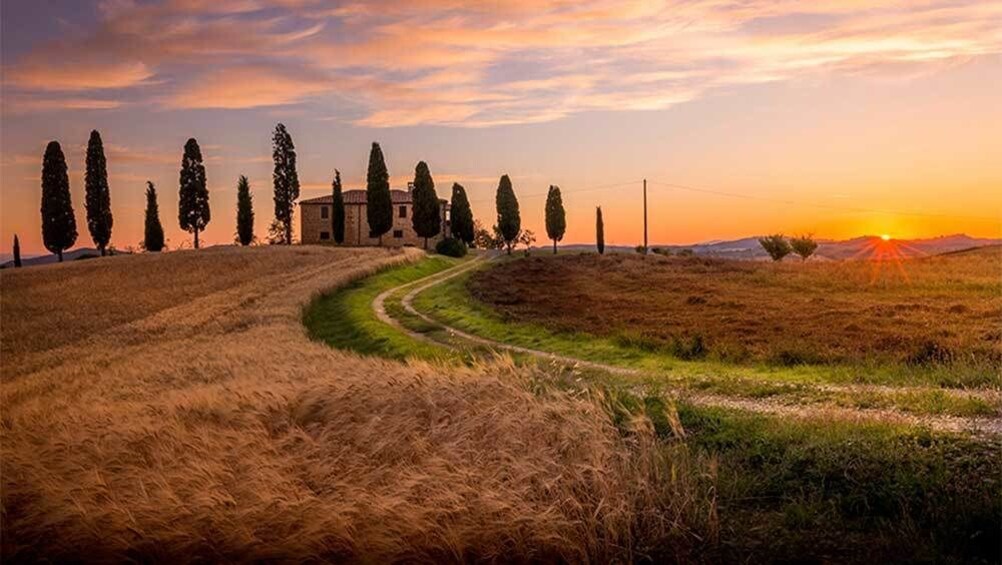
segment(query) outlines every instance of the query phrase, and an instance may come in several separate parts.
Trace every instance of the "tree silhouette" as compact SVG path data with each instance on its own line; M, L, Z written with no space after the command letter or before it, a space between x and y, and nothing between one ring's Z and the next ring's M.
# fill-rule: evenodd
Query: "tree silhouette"
M547 235L553 242L553 253L557 254L557 243L563 238L566 228L566 223L565 212L559 187L551 185L548 192L545 208L545 220Z
M334 241L338 244L343 244L345 235L345 208L341 180L339 170L335 169L334 179L332 185L333 194L332 207L332 232Z
M61 263L63 259L63 252L74 244L77 238L76 222L72 205L65 157L58 142L52 141L47 145L43 159L41 208L43 243L49 251L57 254Z
M382 245L382 236L392 228L393 220L392 203L389 182L389 177L382 151L378 143L373 142L370 154L367 174L366 203L367 220L370 231L370 237L374 236L379 238L379 245Z
M198 143L194 138L190 138L185 145L180 174L179 203L179 224L182 229L194 234L194 248L199 249L199 232L203 230L210 221L209 195L207 190L205 170L201 151Z
M147 251L154 252L159 252L163 250L165 242L164 237L164 231L160 220L158 207L157 194L153 182L147 181L145 218L144 237L143 246Z
M237 228L237 240L243 246L250 245L254 239L254 222L253 201L248 180L246 176L241 175L238 180L237 207L237 216L236 220Z
M292 228L295 203L300 194L300 187L296 165L296 154L293 141L284 124L280 123L276 125L273 137L273 152L274 168L273 172L275 217L283 226L285 244L292 244Z
M789 255L792 251L790 244L782 234L775 234L759 238L759 243L774 261L781 261L785 256Z
M506 174L501 176L496 194L497 226L506 247L509 255L521 231L519 205L509 178Z
M19 239L17 235L18 234L14 234L13 245L13 264L16 269L22 267Z
M103 148L103 143L98 131L92 130L87 146L86 161L85 188L85 203L87 215L88 228L93 241L100 251L102 256L106 256L106 249L110 240L113 223L113 219L110 204L110 190L108 182L106 160Z
M422 161L416 165L414 184L412 195L413 202L412 225L417 235L424 238L424 248L428 250L428 238L438 235L441 230L441 206L436 193L433 179L426 163Z
M469 202L464 187L455 182L452 188L452 193L450 211L450 225L452 236L462 241L468 245L473 244L475 237L474 222Z
M601 207L597 207L596 212L596 243L599 254L604 254L605 247L604 236L604 225Z
M803 262L805 261L814 254L818 247L818 243L814 240L812 235L808 234L795 237L790 239L789 243L792 251L801 257Z

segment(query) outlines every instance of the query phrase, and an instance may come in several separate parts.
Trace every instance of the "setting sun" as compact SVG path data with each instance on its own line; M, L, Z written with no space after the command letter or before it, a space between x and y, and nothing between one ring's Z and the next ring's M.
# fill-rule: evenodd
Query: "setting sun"
M891 236L888 234L883 234L880 236L882 240L886 242L891 240Z

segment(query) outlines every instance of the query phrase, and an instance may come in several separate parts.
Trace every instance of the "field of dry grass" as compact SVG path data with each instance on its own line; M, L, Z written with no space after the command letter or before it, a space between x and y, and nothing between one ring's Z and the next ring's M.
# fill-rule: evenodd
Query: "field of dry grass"
M851 363L925 365L932 363L954 363L997 375L1002 362L1002 248L994 247L963 253L883 264L867 261L771 264L698 258L624 255L570 255L513 261L476 273L469 285L472 294L512 320L538 323L554 331L581 331L666 350L724 360L782 364L811 363Z
M416 258L417 252L282 247L242 249L228 248L107 259L2 272L2 367L0 441L2 485L2 547L4 562L36 560L307 560L322 559L411 560L512 559L607 561L662 543L683 531L713 534L713 498L685 480L694 474L675 468L651 448L649 423L635 422L636 432L624 435L595 398L531 389L526 376L506 363L470 368L447 368L363 358L309 341L301 324L302 307L317 293L390 264ZM671 551L685 550L681 536Z

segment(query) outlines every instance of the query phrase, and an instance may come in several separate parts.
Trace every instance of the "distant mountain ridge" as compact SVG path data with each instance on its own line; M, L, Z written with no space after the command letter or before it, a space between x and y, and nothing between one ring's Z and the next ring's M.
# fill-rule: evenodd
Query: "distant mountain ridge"
M818 239L819 246L816 256L826 260L867 259L883 249L891 250L900 258L910 258L933 255L992 245L1002 245L1002 239L975 238L962 233L931 238L907 240L896 239L886 242L878 236L863 236L841 241ZM717 240L689 245L671 245L653 244L649 247L671 250L673 254L688 249L697 255L745 260L765 260L769 258L758 242L758 236L726 241ZM64 262L101 256L98 249L87 247L64 252ZM53 254L22 257L22 265L29 266L57 263L58 257ZM564 250L594 251L594 244L568 244L559 246ZM635 253L635 247L606 245L606 251L613 253ZM13 260L8 260L0 264L0 269L13 267ZM548 245L533 248L539 250L551 249ZM127 254L127 251L116 250L113 254ZM7 254L2 260L11 257Z
M951 252L971 248L1002 244L1002 239L976 238L963 234L953 234L939 237L907 240L901 239L892 239L886 242L880 236L863 236L846 240L818 240L819 246L816 255L822 259L839 260L856 258L866 259L877 254L888 252L903 258L911 258ZM671 245L651 244L651 248L667 249L675 253L685 249L692 250L696 255L747 260L768 260L768 255L762 248L756 236L727 241L714 241L689 245ZM634 252L636 248L625 246L606 246L607 250L614 252ZM561 246L566 249L594 249L592 245L578 244Z

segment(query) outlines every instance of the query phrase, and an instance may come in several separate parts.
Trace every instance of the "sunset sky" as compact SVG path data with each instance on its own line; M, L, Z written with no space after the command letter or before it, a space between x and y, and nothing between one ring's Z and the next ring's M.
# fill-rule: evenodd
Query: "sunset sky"
M448 197L453 181L466 185L477 218L491 225L498 176L509 173L521 202L523 224L544 240L543 207L548 184L560 185L567 210L567 242L593 241L595 206L603 206L607 243L635 245L642 240L641 179L648 178L652 243L687 243L776 232L811 232L828 239L887 233L903 239L961 232L984 237L1002 237L1002 2L978 0L818 1L702 0L643 2L396 0L350 3L303 0L170 0L165 2L54 0L4 0L2 7L2 199L0 252L9 253L14 232L20 236L23 253L43 253L39 217L41 160L46 143L58 139L66 153L79 234L76 246L90 246L83 201L84 152L90 129L101 131L107 153L114 224L112 244L123 249L142 240L145 180L158 185L162 219L171 248L191 237L177 227L178 172L185 139L197 137L205 156L213 218L202 239L210 244L233 242L237 175L248 175L255 198L258 236L263 236L272 217L271 132L277 122L285 122L297 146L304 199L328 193L334 168L340 169L347 188L363 188L369 144L381 142L394 187L405 187L418 160L428 161L440 196Z

